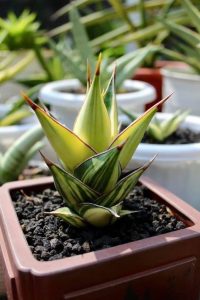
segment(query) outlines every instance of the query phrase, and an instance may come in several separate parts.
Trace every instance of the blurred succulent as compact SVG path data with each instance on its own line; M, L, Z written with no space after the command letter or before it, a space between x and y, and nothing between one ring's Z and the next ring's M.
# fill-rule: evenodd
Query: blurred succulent
M176 37L176 39L172 39L170 44L171 49L162 49L162 53L173 59L185 62L197 73L200 74L200 11L197 5L192 4L191 0L182 0L181 3L190 21L190 28L186 26L176 24L170 20L166 19L161 19L160 21L165 27L169 31Z
M36 13L30 13L28 10L24 10L18 18L12 11L8 13L7 19L0 18L0 34L1 48L8 50L30 49L34 48L35 44L42 45L46 40L39 30L40 26L40 23L36 21Z
M178 24L190 24L190 21L185 10L180 6L181 1L177 0L151 0L126 1L126 3L121 0L111 0L107 1L107 5L97 10L97 11L88 13L87 8L94 5L99 2L96 0L74 0L73 2L66 5L54 14L53 17L55 19L69 13L73 6L81 11L81 15L80 22L86 27L87 31L94 28L94 26L104 24L111 24L111 26L107 26L107 32L96 35L94 39L90 40L91 47L97 51L104 49L115 49L119 47L124 46L130 43L136 43L140 48L146 45L150 42L157 46L161 46L169 34L164 25L158 20L158 16L163 20L167 19ZM54 36L71 31L74 24L71 21L52 30L49 34L50 36ZM153 67L157 58L161 55L160 51L154 51L143 61L143 65ZM135 14L138 16L134 19L131 18L131 14ZM199 6L199 0L193 0L196 5ZM83 13L87 10L87 14Z
M106 89L102 90L100 84L100 69L101 59L99 58L96 69L94 78L92 82L88 73L87 94L83 105L78 115L72 131L57 121L47 110L42 108L34 103L29 98L25 96L27 102L35 112L42 126L47 137L59 158L62 166L56 164L44 157L44 159L53 175L56 188L65 200L67 206L58 209L51 213L62 218L67 222L77 227L81 227L90 224L94 226L101 227L106 226L114 222L119 218L132 212L122 209L122 202L135 185L140 176L150 163L144 166L126 173L122 172L126 167L142 138L149 123L157 110L157 106L165 101L167 98L161 101L157 104L147 111L134 122L129 125L123 132L118 133L118 120L117 107L115 93L115 77L113 73Z
M51 46L52 48L62 60L65 71L69 73L79 80L85 87L86 85L86 80L85 76L86 72L86 62L88 61L91 66L92 71L94 71L96 61L95 52L90 43L86 30L84 26L80 21L80 17L78 12L76 8L73 6L69 12L70 19L72 26L72 44L70 47L70 42L64 42L56 43L51 40ZM118 69L118 74L116 78L116 88L118 89L122 84L125 79L132 77L134 73L137 69L148 57L157 51L157 46L148 45L147 46L122 56L116 62ZM106 82L112 73L113 67L113 63L105 60L102 66L103 74L102 82Z
M185 111L181 112L182 111L177 111L177 112L165 120L158 120L156 116L153 118L146 131L147 135L148 135L154 139L154 140L162 142L163 141L177 130L180 125L185 119L189 113L189 111ZM131 122L136 121L137 117L129 112L123 109L119 109L121 110L123 114L127 116Z
M0 155L0 184L10 181L16 180L26 166L29 160L43 147L43 143L40 141L44 135L42 128L40 126L36 126L25 133L15 141L5 153Z
M0 127L3 126L8 126L18 124L23 120L28 117L32 115L31 111L25 107L24 98L21 96L16 99L10 104L10 107L6 113L1 116L0 117ZM33 101L37 100L37 96L39 88L39 86L35 86L27 91L27 94L32 97Z

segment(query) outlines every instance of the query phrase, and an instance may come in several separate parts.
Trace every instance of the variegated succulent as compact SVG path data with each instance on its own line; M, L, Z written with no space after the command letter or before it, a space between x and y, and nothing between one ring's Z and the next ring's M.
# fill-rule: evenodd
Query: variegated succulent
M60 217L74 226L81 227L90 224L94 226L101 227L106 226L114 222L119 218L132 212L123 209L122 202L135 185L140 176L144 171L148 167L149 163L142 167L128 172L122 172L126 167L142 138L149 123L157 110L157 106L165 101L167 98L161 101L146 112L130 125L122 132L118 134L118 120L117 107L115 95L115 75L113 74L107 86L106 90L102 91L100 85L100 70L101 58L99 58L92 83L88 74L88 86L85 100L76 120L72 131L57 121L47 110L42 108L34 103L25 95L25 99L35 112L43 128L46 135L58 156L62 165L60 166L44 158L53 175L56 188L65 200L67 205L51 213Z

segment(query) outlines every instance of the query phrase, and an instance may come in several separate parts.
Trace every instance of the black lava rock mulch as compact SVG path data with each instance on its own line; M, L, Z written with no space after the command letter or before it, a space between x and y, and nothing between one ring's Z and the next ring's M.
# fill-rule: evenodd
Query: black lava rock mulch
M124 209L133 210L133 214L125 216L114 224L106 228L100 229L88 226L87 228L81 229L74 228L58 218L52 215L44 214L44 212L49 212L65 205L64 202L56 190L47 189L39 193L33 193L27 197L23 192L18 192L13 195L13 201L21 226L31 250L36 259L43 261L48 261L85 253L95 250L106 248L125 243L142 239L180 229L185 228L185 224L169 213L165 205L159 203L153 199L149 198L147 188L137 186L128 196L124 202Z

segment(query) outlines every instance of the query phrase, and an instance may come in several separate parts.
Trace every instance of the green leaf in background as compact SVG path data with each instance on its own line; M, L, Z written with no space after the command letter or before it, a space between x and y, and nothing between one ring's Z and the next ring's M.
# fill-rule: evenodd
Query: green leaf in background
M185 8L190 17L192 23L196 28L199 33L200 33L200 13L198 9L193 5L191 1L187 0L182 0L182 4Z
M2 183L14 180L16 180L28 162L44 145L40 140L43 138L44 134L42 129L39 125L29 130L18 139L9 148L3 156L2 156L0 164L0 182Z
M90 46L89 41L89 37L88 39L87 33L84 26L81 24L80 19L79 13L75 7L72 7L72 8L69 13L71 24L72 22L72 30L73 38L75 42L76 46L76 48L78 51L82 61L83 65L86 65L87 61L88 61L91 66L93 71L94 71L95 63L96 59L92 49Z

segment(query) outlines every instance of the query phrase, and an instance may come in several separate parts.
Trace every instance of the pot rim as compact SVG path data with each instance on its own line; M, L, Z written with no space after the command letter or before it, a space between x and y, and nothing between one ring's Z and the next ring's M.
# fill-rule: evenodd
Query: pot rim
M177 66L176 68L172 66L168 66L168 67L161 68L161 70L160 71L162 75L166 77L179 79L189 81L195 81L199 82L200 80L200 75L191 73L184 72L185 68L181 67L183 68Z
M189 227L173 232L167 233L141 240L120 245L113 247L92 252L85 254L61 259L53 261L42 262L35 259L28 245L19 223L11 200L9 201L10 196L9 192L15 189L27 188L31 186L44 186L44 188L53 183L52 177L41 178L37 179L22 181L7 183L0 188L2 198L0 203L1 227L4 237L3 241L8 250L11 249L12 255L19 270L26 272L30 272L33 274L40 275L45 274L65 272L89 266L109 260L114 260L120 257L128 256L145 251L147 251L151 248L162 247L167 244L176 243L180 240L198 236L200 231L200 223L199 212L170 192L161 187L161 186L147 177L143 176L140 182L150 189L155 194L163 199L167 206L171 207L190 223ZM9 219L5 216L9 214Z
M68 79L62 80L52 82L47 84L42 87L39 94L39 98L41 101L52 105L65 107L67 102L67 106L74 107L81 107L85 98L85 94L74 94L69 92L65 93L60 91L60 89L66 89L66 85L70 88L74 88L81 87L81 83L76 79ZM132 89L139 90L132 92L117 94L117 100L119 105L130 104L134 103L138 104L139 103L143 104L150 101L154 100L156 96L156 92L154 87L146 82L135 80L127 79L124 83L124 87L130 90Z

